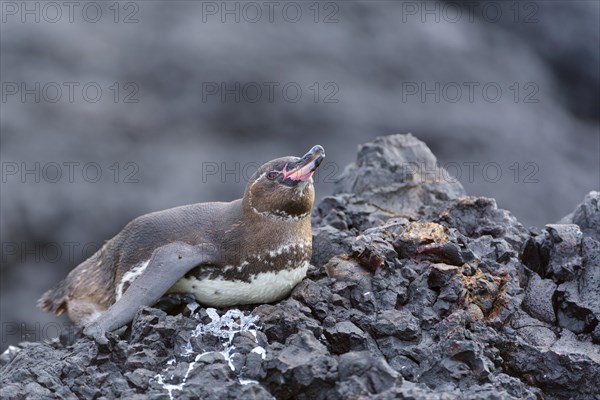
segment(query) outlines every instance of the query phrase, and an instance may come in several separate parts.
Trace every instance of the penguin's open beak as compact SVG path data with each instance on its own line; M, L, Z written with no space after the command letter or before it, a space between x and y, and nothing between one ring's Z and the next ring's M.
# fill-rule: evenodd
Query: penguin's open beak
M306 181L310 179L325 157L325 153L323 147L319 145L316 145L309 150L298 162L293 164L291 169L287 170L288 166L282 171L285 179L289 178L296 181Z

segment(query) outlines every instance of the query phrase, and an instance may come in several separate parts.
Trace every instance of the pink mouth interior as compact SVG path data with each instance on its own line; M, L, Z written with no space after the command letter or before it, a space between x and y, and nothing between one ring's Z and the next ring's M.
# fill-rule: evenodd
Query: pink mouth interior
M287 164L281 172L284 176L284 179L290 178L290 179L298 181L305 181L311 178L315 171L311 169L313 164L312 160L303 166L289 171L287 169Z

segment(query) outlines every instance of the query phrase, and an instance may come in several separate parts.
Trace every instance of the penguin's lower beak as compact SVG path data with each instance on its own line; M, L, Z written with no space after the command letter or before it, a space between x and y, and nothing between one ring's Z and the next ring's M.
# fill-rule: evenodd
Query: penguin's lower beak
M310 179L325 157L325 153L323 147L319 145L316 145L309 150L293 167L291 170L284 171L284 175L285 179L289 178L296 181L306 181Z

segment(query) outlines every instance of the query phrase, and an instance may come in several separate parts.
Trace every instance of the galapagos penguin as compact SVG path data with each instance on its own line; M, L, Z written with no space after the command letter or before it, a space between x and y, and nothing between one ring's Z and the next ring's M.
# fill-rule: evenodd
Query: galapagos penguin
M70 272L66 278L42 296L38 303L42 310L62 315L65 311L73 322L86 328L85 333L98 339L104 337L104 332L115 330L130 322L141 305L154 305L165 293L185 293L193 295L204 306L224 307L236 305L273 302L285 298L306 275L312 252L311 211L314 200L313 175L325 157L324 149L318 144L302 157L283 157L268 162L261 166L248 182L243 198L230 202L215 202L192 204L143 215L135 219L93 255Z

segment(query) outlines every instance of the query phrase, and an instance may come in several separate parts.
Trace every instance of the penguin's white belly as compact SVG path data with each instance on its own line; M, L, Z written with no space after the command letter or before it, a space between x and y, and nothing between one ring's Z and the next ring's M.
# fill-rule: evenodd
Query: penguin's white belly
M306 276L309 265L309 261L304 261L298 267L291 269L286 269L275 272L265 272L254 275L249 282L239 280L211 279L198 279L194 277L180 279L168 292L174 293L189 293L194 295L198 302L209 306L222 307L245 304L267 303L279 300L288 295L297 284L303 280Z

